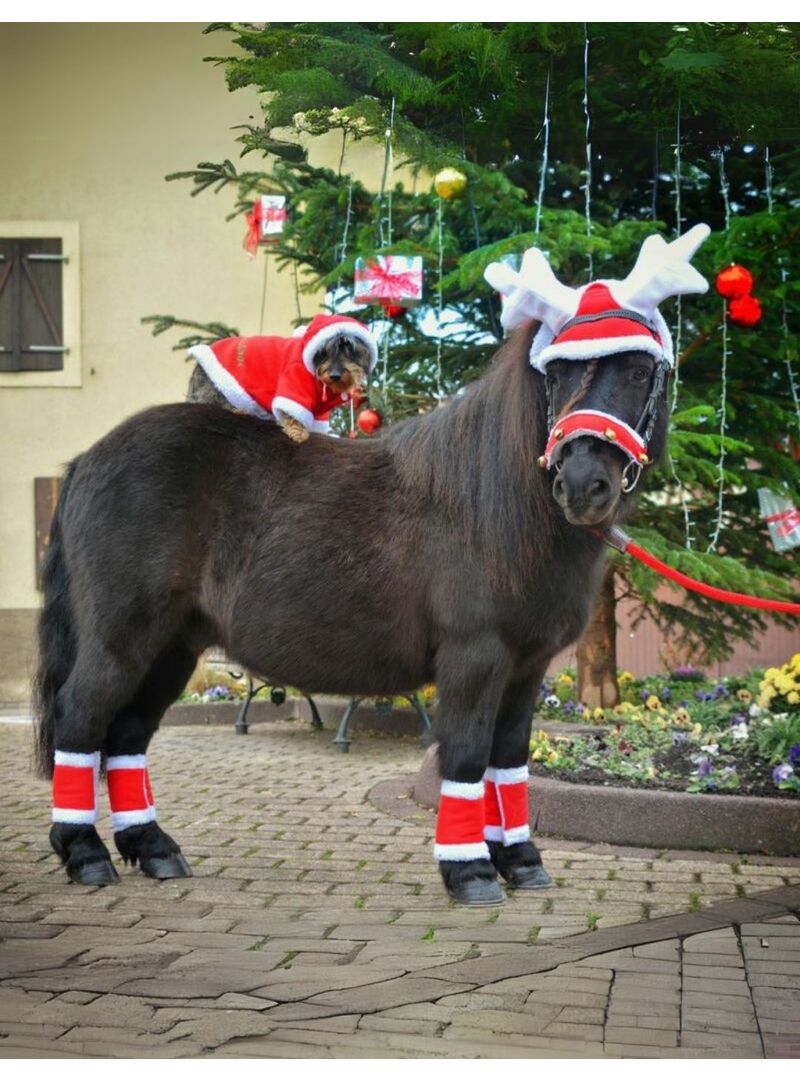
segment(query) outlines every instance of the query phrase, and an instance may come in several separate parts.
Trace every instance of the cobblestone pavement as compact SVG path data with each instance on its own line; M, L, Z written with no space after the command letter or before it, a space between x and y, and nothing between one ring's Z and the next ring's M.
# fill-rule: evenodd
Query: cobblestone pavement
M540 893L510 895L501 910L467 910L448 903L431 858L433 815L409 803L407 781L391 779L415 772L423 754L415 741L357 737L347 757L334 751L331 731L315 732L297 721L259 725L244 739L227 728L167 728L154 739L150 761L161 823L181 844L196 876L159 884L120 864L121 884L102 890L69 885L48 846L49 787L30 775L30 729L0 724L0 1056L233 1057L799 1057L800 1048L800 860L611 848L556 840L541 843L556 886ZM111 842L106 810L100 832Z

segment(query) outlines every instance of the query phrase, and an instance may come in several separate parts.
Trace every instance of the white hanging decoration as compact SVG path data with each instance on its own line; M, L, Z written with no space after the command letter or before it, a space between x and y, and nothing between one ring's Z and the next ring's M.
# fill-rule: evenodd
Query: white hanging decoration
M442 404L443 398L442 371L442 330L443 296L442 282L444 257L443 232L443 210L441 197L437 195L437 225L438 249L437 315L436 366L436 384L437 406Z

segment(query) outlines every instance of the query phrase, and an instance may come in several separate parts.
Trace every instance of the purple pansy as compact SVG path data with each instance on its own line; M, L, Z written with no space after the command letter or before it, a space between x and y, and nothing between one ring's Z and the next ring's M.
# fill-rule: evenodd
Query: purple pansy
M697 773L698 777L703 778L707 777L710 773L712 768L711 760L707 757L701 757L696 760L697 768Z
M788 758L789 762L794 766L800 765L800 742L792 746L789 751Z
M729 720L730 726L736 726L748 723L748 718L746 714L740 712L731 714Z
M773 768L772 775L773 782L777 785L790 779L791 779L794 774L794 770L791 764L787 763L782 763Z

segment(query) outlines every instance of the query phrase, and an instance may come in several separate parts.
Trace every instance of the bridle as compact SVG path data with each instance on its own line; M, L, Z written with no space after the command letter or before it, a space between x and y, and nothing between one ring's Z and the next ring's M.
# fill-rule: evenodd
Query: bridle
M636 488L645 467L653 463L648 448L657 419L659 402L669 373L669 364L664 356L656 358L649 394L635 427L608 413L596 410L576 409L556 420L555 408L547 381L545 385L549 434L544 453L538 460L538 464L545 469L561 469L560 453L566 444L580 437L589 436L600 438L617 446L629 459L623 471L621 485L623 492L630 493ZM580 323L593 322L613 317L641 323L656 336L656 330L646 318L637 312L624 309L617 309L574 317L562 328L561 333Z

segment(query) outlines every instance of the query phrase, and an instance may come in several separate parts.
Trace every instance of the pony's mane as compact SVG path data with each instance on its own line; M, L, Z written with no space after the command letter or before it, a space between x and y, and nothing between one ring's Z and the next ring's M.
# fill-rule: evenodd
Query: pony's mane
M534 323L515 332L495 355L488 373L455 399L429 413L391 429L386 436L403 486L444 508L458 527L468 530L496 580L514 589L529 571L532 564L549 554L559 525L546 474L536 464L546 439L546 405L544 379L532 370L527 359L535 327Z

